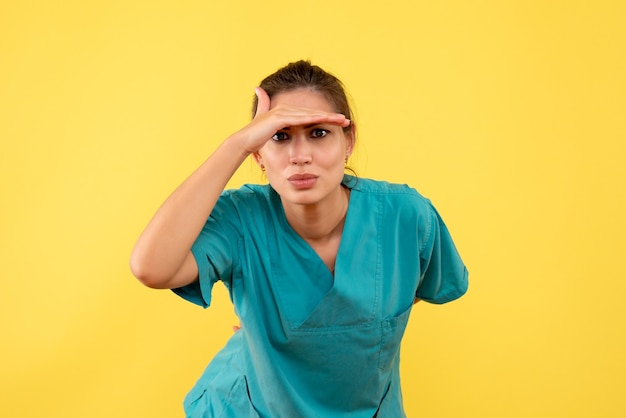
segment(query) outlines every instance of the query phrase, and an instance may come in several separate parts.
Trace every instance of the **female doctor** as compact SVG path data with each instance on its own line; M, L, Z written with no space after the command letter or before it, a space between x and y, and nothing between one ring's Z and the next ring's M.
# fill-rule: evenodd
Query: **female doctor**
M430 202L410 187L355 177L343 173L355 143L356 132L342 83L332 75L304 60L287 65L263 80L256 92L253 121L227 138L199 168L164 202L139 238L131 255L131 272L150 288L169 289L204 308L210 306L212 285L220 279L227 287L242 327L211 362L183 403L188 417L404 417L399 374L400 343L415 300L443 303L459 298L467 290L467 272L445 225ZM234 173L250 154L267 177L269 185L247 185L235 190L223 190Z

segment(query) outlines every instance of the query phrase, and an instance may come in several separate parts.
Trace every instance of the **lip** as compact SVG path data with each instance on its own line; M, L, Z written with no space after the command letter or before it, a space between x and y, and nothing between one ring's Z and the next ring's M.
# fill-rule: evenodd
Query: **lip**
M318 176L308 173L298 173L288 177L288 181L294 186L299 189L304 189L312 187L316 183Z

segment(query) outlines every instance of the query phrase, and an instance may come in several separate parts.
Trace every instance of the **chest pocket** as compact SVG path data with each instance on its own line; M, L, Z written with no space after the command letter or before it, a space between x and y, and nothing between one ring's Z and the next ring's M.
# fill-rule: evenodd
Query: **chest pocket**
M407 325L412 306L396 317L384 320L381 323L381 339L378 365L381 370L386 371L390 371L393 366L395 358L399 355L399 347Z
M312 397L315 404L324 405L335 411L368 411L370 418L380 406L387 392L397 364L400 343L408 321L410 308L398 316L383 320L374 320L354 326L347 325L332 327L308 327L309 322L305 320L304 326L288 333L288 337L278 345L279 350L287 354L289 368L281 371L288 376L290 384Z

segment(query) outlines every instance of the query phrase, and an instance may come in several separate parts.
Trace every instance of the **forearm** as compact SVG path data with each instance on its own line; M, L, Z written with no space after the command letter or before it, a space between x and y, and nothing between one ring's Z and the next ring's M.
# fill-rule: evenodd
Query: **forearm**
M193 281L195 277L179 273L189 254L190 250L227 183L248 154L240 144L240 138L235 134L222 143L208 159L171 194L154 215L137 241L131 255L131 270L140 281L149 287L164 288L172 287L170 283L176 276L177 286Z

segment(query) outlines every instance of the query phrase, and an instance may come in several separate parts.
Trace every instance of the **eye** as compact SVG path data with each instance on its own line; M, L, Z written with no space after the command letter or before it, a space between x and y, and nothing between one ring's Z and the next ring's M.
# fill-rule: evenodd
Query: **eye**
M288 133L279 131L280 132L276 132L272 137L273 140L276 141L284 141L289 139Z
M318 128L311 130L311 137L314 138L322 138L328 135L329 131L325 129Z

